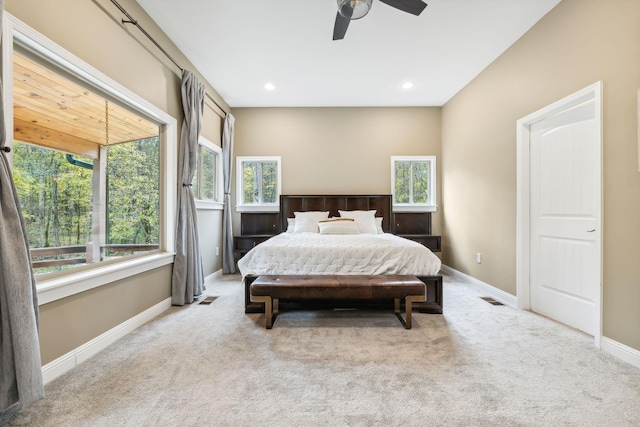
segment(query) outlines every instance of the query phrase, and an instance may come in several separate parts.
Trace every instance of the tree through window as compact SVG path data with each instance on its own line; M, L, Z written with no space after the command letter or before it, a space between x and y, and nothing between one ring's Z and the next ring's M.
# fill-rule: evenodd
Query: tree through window
M436 206L436 173L435 175L436 161L435 156L393 156L391 159L392 177L392 190L394 210L398 211L407 210L417 210L430 211L435 210Z
M74 81L71 77L51 70L44 61L25 52L14 53L14 109L13 172L27 229L35 273L45 273L158 249L160 244L160 149L159 126Z

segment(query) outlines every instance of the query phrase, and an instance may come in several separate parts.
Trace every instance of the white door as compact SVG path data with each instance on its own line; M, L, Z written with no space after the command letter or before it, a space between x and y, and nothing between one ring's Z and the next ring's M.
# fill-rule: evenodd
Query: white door
M596 333L600 284L600 212L601 196L600 159L600 139L596 122L595 101L590 99L537 122L530 126L530 308L534 311L592 335Z

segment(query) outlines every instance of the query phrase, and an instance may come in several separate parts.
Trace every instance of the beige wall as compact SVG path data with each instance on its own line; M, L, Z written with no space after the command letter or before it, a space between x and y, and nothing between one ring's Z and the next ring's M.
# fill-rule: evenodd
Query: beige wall
M119 20L122 16L108 0L89 1L67 0L46 1L38 0L10 0L5 2L5 10L78 57L177 119L180 126L182 119L179 71L133 27L123 27ZM41 306L40 337L43 363L50 362L170 296L171 265ZM119 1L142 26L185 68L195 70L192 66L133 0ZM206 100L202 134L215 144L220 144L220 135L222 110L214 105L217 101L226 112L230 109L208 83L207 91L216 101ZM200 231L204 242L220 241L221 214L214 212L201 213ZM211 274L222 267L219 258L210 255L214 249L207 245L203 251L204 274Z
M637 331L640 315L637 304L640 299L640 245L640 175L638 171L637 92L640 87L640 3L636 0L564 0L472 82L443 107L442 115L444 216L444 263L510 293L515 294L516 142L516 120L597 81L603 80L604 90L604 207L603 218L604 282L604 336L636 349L640 350L640 335ZM483 252L483 264L475 264L476 251Z
M172 264L122 280L40 306L40 328L41 358L43 365L52 361L133 317L170 296Z
M235 124L235 139L234 156L278 155L282 157L282 194L391 194L390 159L391 155L435 155L440 162L440 108L420 107L412 108L234 108ZM441 215L439 210L433 216L433 233L438 234L441 228ZM239 216L235 215L234 227L238 233ZM438 177L438 195L442 191ZM235 204L235 188L232 198ZM440 176L440 163L437 171Z

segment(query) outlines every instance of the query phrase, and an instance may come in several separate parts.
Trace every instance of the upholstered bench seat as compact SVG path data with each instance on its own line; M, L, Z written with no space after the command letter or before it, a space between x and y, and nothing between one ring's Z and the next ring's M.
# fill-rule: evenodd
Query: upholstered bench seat
M270 329L278 313L279 299L312 300L375 300L394 299L394 312L406 328L411 329L411 314L413 302L425 302L426 284L413 275L379 275L375 276L365 275L260 275L250 284L250 297L252 302L263 302L265 306L265 328ZM400 300L405 301L405 320L400 315Z

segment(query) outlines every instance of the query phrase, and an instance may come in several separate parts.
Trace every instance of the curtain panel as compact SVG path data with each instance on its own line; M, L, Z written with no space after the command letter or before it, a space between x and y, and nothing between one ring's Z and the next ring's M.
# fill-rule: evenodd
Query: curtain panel
M172 281L172 305L183 305L191 302L204 291L204 276L199 242L197 220L197 212L191 186L197 163L198 140L201 128L204 105L205 88L193 73L183 69L181 91L184 117L181 133L181 143L178 164L178 205L176 231L176 254L173 268Z
M231 274L236 272L234 256L234 250L231 208L231 198L230 196L231 186L234 134L234 125L235 119L233 115L228 112L225 117L222 139L223 163L224 204L223 219L223 274Z
M38 333L38 308L36 284L32 268L25 225L7 156L9 149L5 148L6 140L6 127L2 91L2 83L0 80L0 364L0 412L18 402L25 408L44 396ZM4 1L0 0L0 43L2 35L2 23L4 7Z

